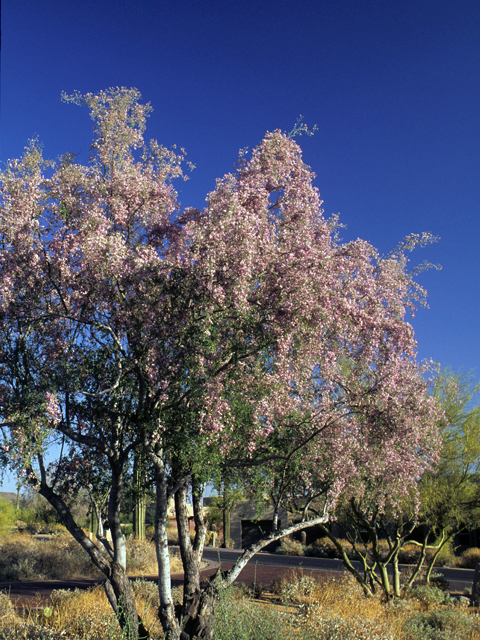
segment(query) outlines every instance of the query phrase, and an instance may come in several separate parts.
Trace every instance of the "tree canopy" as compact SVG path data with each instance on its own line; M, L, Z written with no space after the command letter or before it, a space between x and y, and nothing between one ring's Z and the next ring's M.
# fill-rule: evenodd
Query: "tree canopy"
M203 210L180 209L172 180L182 177L185 154L143 139L149 108L134 89L113 89L95 94L65 96L66 100L86 105L95 124L89 164L83 166L69 153L56 162L46 162L36 141L29 144L22 159L12 161L1 175L0 228L0 365L3 450L12 465L25 471L32 485L54 505L69 529L107 577L107 592L123 626L126 612L136 620L135 605L125 577L125 559L119 517L126 465L134 451L143 450L154 470L156 493L155 538L159 563L160 616L167 638L194 637L208 618L198 613L214 602L214 590L231 582L235 572L218 580L208 593L200 590L199 567L205 532L200 500L204 484L227 467L263 470L262 481L322 502L315 518L324 521L342 493L360 496L376 491L398 501L414 488L416 480L438 455L437 403L428 395L424 369L417 362L414 332L406 317L426 295L407 267L407 251L433 240L429 234L411 236L386 258L365 241L341 242L337 235L337 218L325 219L311 169L304 164L300 147L292 137L280 131L270 132L250 154L241 153L235 171L218 180ZM113 537L113 550L91 544L73 520L59 489L67 446L69 461L102 457L111 479L108 515ZM185 580L182 620L176 619L171 596L166 528L168 499L175 496ZM190 491L197 529L193 543L186 531L185 499ZM45 469L44 452L56 442L62 448L56 471ZM303 527L312 523L311 499L304 512ZM147 634L139 622L138 633Z

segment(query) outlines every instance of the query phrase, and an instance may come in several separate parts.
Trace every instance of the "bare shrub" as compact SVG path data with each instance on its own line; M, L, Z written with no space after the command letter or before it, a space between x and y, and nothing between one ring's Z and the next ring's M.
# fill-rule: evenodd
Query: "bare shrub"
M300 575L295 578L285 581L281 589L280 595L282 602L286 604L291 603L300 603L310 600L318 588L318 582L310 576L306 575Z
M398 558L399 562L403 564L417 564L420 557L421 551L421 547L417 545L413 544L407 544L402 547L399 553Z
M40 540L27 534L15 534L0 541L0 580L7 581L45 579L55 579L98 576L99 572L95 569L86 553L71 536L59 536L46 540Z
M127 554L127 570L130 575L143 575L156 574L158 571L156 553L154 544L147 540L141 540L134 538L130 538L126 540Z
M88 555L78 543L69 535L58 535L48 539L38 539L27 534L16 534L0 540L0 581L18 581L44 579L68 579L80 577L98 577L102 575L92 563ZM126 543L127 547L127 568L129 575L138 576L156 574L158 570L157 566L155 548L153 542L128 539ZM171 558L171 573L183 572L179 553L174 553Z

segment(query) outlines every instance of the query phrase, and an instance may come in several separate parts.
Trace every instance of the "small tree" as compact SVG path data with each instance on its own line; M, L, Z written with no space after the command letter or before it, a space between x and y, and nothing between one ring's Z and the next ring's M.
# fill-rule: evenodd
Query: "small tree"
M472 374L455 373L448 369L440 371L434 386L434 394L443 409L443 416L439 424L443 442L442 454L435 468L424 475L420 484L421 494L421 505L419 521L429 529L424 545L429 543L433 553L427 572L427 583L429 582L434 564L442 549L461 530L477 527L480 519L480 497L478 483L480 467L480 405L474 403L477 398L480 387L474 380Z

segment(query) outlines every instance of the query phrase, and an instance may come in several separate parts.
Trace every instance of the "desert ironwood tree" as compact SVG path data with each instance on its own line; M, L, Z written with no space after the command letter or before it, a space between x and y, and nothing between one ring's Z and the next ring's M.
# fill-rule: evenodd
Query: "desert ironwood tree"
M404 492L436 455L437 441L432 425L437 405L426 393L423 372L416 362L416 343L406 316L425 296L407 269L406 250L430 241L430 235L411 236L401 249L383 258L365 241L342 243L336 235L337 219L325 220L311 170L304 164L298 142L280 131L269 132L251 154L241 154L234 172L219 179L203 210L179 208L172 180L181 177L185 153L143 141L149 106L140 103L137 90L113 89L99 93L64 98L87 106L95 125L90 161L85 167L68 154L55 163L44 162L39 145L32 141L21 160L11 161L1 176L0 261L0 365L3 450L12 465L25 470L30 482L57 510L64 523L107 578L107 593L121 625L134 637L148 635L138 617L125 570L124 544L119 517L126 467L134 452L142 451L154 472L156 493L155 540L158 562L159 614L167 639L211 638L218 591L230 585L254 553L273 540L325 520L343 491L366 492L370 474ZM227 468L262 469L281 488L283 470L296 464L306 492L311 484L321 491L322 507L314 517L307 508L302 522L274 532L245 552L235 567L200 589L199 570L206 528L201 503L204 484ZM82 451L103 457L110 470L108 517L113 539L112 550L93 544L76 524L44 463L45 451L65 439ZM181 615L176 617L171 593L167 532L167 505L174 496L184 574L184 600ZM189 496L194 508L195 538L190 539L186 507Z

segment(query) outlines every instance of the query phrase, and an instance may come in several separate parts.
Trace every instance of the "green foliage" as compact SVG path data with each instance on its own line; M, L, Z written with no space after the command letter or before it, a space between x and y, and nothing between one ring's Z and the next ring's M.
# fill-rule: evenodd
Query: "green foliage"
M419 613L406 621L404 626L405 640L470 640L473 631L479 628L478 622L472 617L458 611L452 610L436 610L431 612L425 612Z
M445 601L449 599L449 595L444 593L439 587L434 587L423 585L412 588L408 593L408 597L417 599L427 607L431 605L440 605L445 603Z
M15 508L13 504L8 500L0 496L0 535L4 535L9 532L14 523L15 519Z
M214 640L279 640L308 640L309 634L305 631L294 626L291 616L279 614L277 610L266 608L251 601L244 597L243 592L233 587L222 593L220 602L216 609L214 635Z
M443 446L440 459L434 470L424 475L421 484L421 520L430 527L433 534L438 536L442 533L474 526L480 521L479 490L476 478L480 470L480 405L472 406L480 389L480 385L475 382L471 374L467 375L444 370L439 375L434 388L434 395L441 404L444 414L440 424Z
M57 514L51 505L47 501L47 500L35 491L28 487L25 487L20 502L20 512L18 515L18 519L27 524L27 530L31 533L49 533L49 526L58 525L60 521Z

